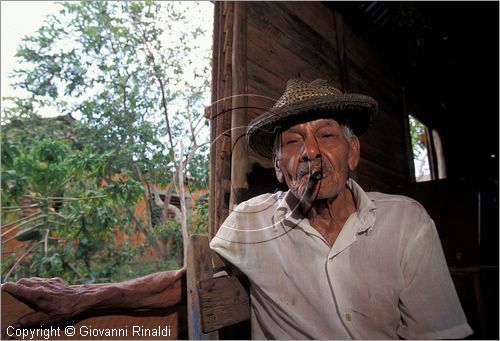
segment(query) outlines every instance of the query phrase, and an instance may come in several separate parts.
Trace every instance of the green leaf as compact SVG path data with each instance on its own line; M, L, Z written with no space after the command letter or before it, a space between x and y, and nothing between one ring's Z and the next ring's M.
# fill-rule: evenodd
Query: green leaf
M42 235L41 234L39 229L35 229L31 228L31 229L22 230L17 233L15 237L16 240L24 242L25 241L29 241L40 240Z

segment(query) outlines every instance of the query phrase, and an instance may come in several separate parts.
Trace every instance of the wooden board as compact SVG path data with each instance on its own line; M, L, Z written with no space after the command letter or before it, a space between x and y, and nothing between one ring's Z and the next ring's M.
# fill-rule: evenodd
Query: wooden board
M207 333L203 332L201 321L201 312L199 296L199 290L198 281L205 279L211 279L213 276L211 255L211 251L208 244L208 236L204 235L192 235L189 239L188 243L187 258L187 284L188 306L188 311L189 339L203 340L218 339L218 332Z
M202 313L201 318L203 331L206 333L218 330L219 328L245 321L250 318L250 303L249 296L244 287L236 277L222 277L218 278L200 281L199 285L200 297L200 305L202 309Z
M86 340L99 339L115 339L138 340L163 339L178 339L187 337L186 306L184 302L167 309L118 311L97 316L90 316L92 312L77 319L64 323L54 324L50 326L35 326L31 329L23 329L27 332L40 333L35 339L60 340L67 339L82 339ZM21 317L35 311L6 292L1 292L1 318L2 339L9 339L14 331L11 326ZM21 335L13 339L23 339ZM74 335L70 334L74 329Z
M189 238L188 249L188 271L187 275L188 291L189 339L213 339L218 337L218 329L250 319L250 305L249 296L246 290L237 278L233 276L227 276L214 278L212 252L209 247L209 239L207 235L194 235ZM219 260L217 264L218 269L222 265Z
M255 39L274 40L284 48L294 53L304 61L311 69L321 68L323 74L334 74L337 69L337 54L330 41L325 40L323 37L295 16L291 15L284 10L277 2L251 2L248 9L249 41L254 34L250 34L252 27L256 28L260 33ZM282 59L279 56L277 60L283 62L287 59Z

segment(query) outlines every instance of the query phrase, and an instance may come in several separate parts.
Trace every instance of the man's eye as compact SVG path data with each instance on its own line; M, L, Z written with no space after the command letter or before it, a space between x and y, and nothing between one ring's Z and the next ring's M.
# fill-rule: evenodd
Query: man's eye
M330 133L325 133L321 135L321 138L329 138L334 137L334 135Z
M288 145L297 143L297 140L287 140L285 143L285 145Z

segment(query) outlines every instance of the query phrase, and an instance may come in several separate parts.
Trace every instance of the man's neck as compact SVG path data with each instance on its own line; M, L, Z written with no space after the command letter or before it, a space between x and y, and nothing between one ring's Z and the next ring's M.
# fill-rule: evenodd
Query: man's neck
M332 246L350 215L356 211L356 204L352 192L347 187L334 198L318 200L309 203L304 201L301 206L301 210L313 228L315 228L327 241L330 246Z

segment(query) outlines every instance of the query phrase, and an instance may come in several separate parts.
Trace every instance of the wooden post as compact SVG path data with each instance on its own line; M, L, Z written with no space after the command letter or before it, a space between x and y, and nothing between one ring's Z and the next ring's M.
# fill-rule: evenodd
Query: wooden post
M215 185L216 187L217 159L218 151L216 139L218 135L217 122L217 116L220 109L220 105L218 101L220 97L220 87L221 51L221 30L220 26L222 14L222 6L220 2L214 2L214 9L213 43L212 52L212 69L211 104L209 112L210 114L210 158L209 181L209 188L210 192L209 199L209 208L208 231L212 237L217 229L216 225L217 209L218 204L216 200L217 199Z
M337 46L339 65L340 79L343 92L347 92L350 88L349 81L348 72L346 64L346 56L344 36L344 25L342 15L337 11L333 11L336 36Z
M211 212L209 231L211 236L215 235L220 225L228 215L230 199L231 153L231 132L232 82L232 65L231 61L232 57L233 25L233 12L234 2L216 2L218 11L217 38L217 59L213 62L217 64L217 73L218 81L211 87L217 87L217 95L216 104L212 108L216 107L216 111L212 112L211 127L211 145L210 156L212 161L210 194Z
M248 293L238 278L234 276L225 276L214 278L213 273L212 252L209 246L209 239L207 235L192 235L189 240L188 247L187 282L189 339L218 339L218 329L250 319L250 301Z
M231 96L232 87L231 72L232 39L233 21L233 2L215 2L214 23L214 33L212 81L212 103L210 112L211 116L210 124L211 128L210 169L210 190L209 231L211 237L215 235L219 226L226 217L229 206L230 188L230 167L231 161L230 157L231 145L230 141L225 141L231 138L230 134L231 124L230 109L232 105Z
M214 332L206 334L202 330L201 313L200 306L198 281L204 279L213 279L213 273L211 251L208 245L208 237L201 235L193 235L189 238L187 254L187 278L188 312L188 332L190 340L211 340L218 339L218 332Z
M246 114L248 105L247 92L247 68L246 64L247 52L246 19L246 2L240 1L234 2L233 31L232 58L232 97L231 134L231 182L230 209L248 198L248 183L247 179L248 163L247 143L245 134L246 130Z
M425 137L426 139L425 144L427 149L429 166L430 170L430 178L433 180L438 178L437 175L437 163L435 159L433 146L434 146L433 138L431 129L426 126L425 127Z

